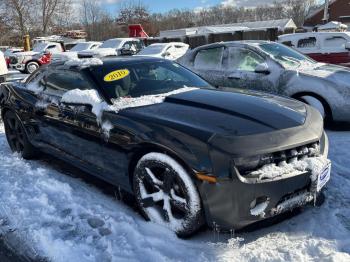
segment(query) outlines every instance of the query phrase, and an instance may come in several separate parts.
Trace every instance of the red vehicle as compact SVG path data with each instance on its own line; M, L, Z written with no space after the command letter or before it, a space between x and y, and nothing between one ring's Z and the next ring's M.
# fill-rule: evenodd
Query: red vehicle
M302 53L307 55L319 62L329 63L334 64L350 67L350 32L311 32L307 33L300 33L283 35L279 36L278 41L279 42L295 49Z

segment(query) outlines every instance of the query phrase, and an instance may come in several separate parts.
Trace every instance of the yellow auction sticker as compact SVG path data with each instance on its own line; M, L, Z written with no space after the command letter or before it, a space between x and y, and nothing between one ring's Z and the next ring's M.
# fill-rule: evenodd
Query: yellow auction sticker
M119 80L124 78L130 74L129 70L127 69L121 69L119 70L113 71L108 74L104 77L104 81L107 82L111 82Z

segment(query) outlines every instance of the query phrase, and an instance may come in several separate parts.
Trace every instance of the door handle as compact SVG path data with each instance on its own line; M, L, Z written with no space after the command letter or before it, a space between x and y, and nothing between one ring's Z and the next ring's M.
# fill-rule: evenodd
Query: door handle
M239 80L242 78L238 76L228 76L227 78L231 80Z

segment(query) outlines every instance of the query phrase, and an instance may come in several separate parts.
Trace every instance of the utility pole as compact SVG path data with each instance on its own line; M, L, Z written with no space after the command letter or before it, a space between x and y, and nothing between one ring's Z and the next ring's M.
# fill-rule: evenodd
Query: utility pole
M329 19L329 0L325 0L324 9L324 16L322 20L324 24L328 23Z

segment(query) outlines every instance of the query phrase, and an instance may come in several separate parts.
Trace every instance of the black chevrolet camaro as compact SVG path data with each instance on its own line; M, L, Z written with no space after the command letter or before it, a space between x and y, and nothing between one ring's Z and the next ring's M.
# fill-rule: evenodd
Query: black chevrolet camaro
M323 129L323 119L316 110L298 101L268 94L242 90L218 91L195 74L176 63L156 58L128 57L122 58L88 59L55 63L41 68L29 77L25 83L4 83L0 89L0 105L7 138L11 149L27 159L33 158L40 152L51 154L111 183L134 195L141 212L146 219L169 227L180 236L190 235L204 224L224 230L239 229L255 222L313 202L330 176L330 163L327 159L328 141Z

